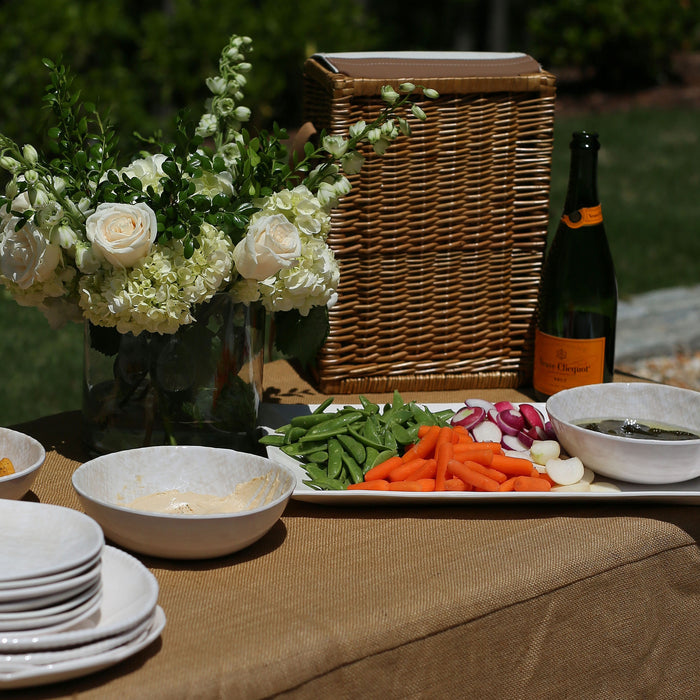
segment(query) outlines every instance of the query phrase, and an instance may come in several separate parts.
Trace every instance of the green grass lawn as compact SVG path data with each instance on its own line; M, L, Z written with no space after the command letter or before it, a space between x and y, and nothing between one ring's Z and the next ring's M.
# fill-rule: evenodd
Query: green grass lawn
M628 112L560 118L556 119L551 194L551 231L561 214L567 182L569 157L568 144L572 132L581 128L599 132L602 147L599 158L599 190L608 236L616 265L621 296L677 285L700 284L700 167L700 145L699 112L691 110L664 110L640 109ZM19 307L5 295L0 295L0 424L5 426L61 411L79 409L81 400L82 348L82 328L76 324L54 332L37 310Z

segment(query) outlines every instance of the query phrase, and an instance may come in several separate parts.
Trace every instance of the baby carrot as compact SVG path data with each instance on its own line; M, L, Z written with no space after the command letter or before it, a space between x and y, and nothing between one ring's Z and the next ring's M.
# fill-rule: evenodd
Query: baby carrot
M426 460L422 458L418 458L402 463L391 471L388 476L388 480L392 482L397 481L404 481L408 477L419 469L425 464Z
M451 473L459 478L468 485L472 486L476 489L484 491L498 491L499 487L499 483L493 479L477 472L471 469L464 464L455 460L451 460L448 465L448 468Z
M471 489L459 478L457 477L453 477L445 480L445 491L466 491Z
M388 485L388 490L393 491L402 491L425 492L434 490L434 479L420 479L422 480L406 481L400 481L390 482Z
M458 443L456 446L459 451L480 450L488 450L495 454L503 455L503 450L499 442L474 442L472 443Z
M453 446L452 442L444 441L446 442L438 442L436 450L436 465L435 488L438 492L444 490L448 462L453 458Z
M418 457L424 458L432 454L441 430L440 426L432 425L426 433L415 445L405 452L401 459L405 462Z
M419 480L425 478L435 478L437 463L435 459L427 459L425 462L419 469L406 477L406 480Z
M494 454L491 465L495 469L502 472L508 476L530 476L533 468L532 462L528 459Z
M478 462L486 466L490 466L493 460L494 454L491 450L478 447L479 443L474 443L469 445L459 444L454 445L453 450L454 457L460 461L468 460Z
M499 484L506 481L507 477L504 473L471 460L461 460L463 464L474 471L475 471L497 481Z
M458 444L464 444L475 443L470 433L465 427L460 425L453 426L453 443Z
M426 434L429 430L431 426L428 424L421 424L418 428L418 430L417 435L419 439L425 436Z
M550 482L545 479L526 476L519 476L515 478L513 486L513 491L537 491L535 492L549 491L551 488Z
M393 456L369 469L364 476L364 481L369 481L377 479L386 479L391 471L402 464L402 458L397 456Z
M511 477L507 479L507 480L500 484L499 489L500 492L509 492L514 490L514 484L517 478L521 477Z
M383 479L375 479L371 481L365 481L357 483L352 483L347 486L347 490L388 490L389 486L389 482Z

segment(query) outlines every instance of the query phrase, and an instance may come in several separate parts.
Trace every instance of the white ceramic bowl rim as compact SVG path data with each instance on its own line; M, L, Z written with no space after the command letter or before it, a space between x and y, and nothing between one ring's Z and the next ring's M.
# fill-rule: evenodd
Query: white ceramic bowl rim
M82 465L74 472L72 480L75 490L82 496L102 505L127 514L138 514L166 521L171 520L180 522L184 519L193 521L216 520L246 517L273 508L290 497L295 485L295 477L290 469L262 456L239 452L225 448L217 448L192 445L181 445L179 446L152 446L132 449L129 452L135 455L166 449L171 450L197 452L208 452L214 450L225 453L241 454L248 458L253 458L265 462L271 471L276 471L284 475L288 479L288 484L278 497L257 507L233 512L201 514L192 514L162 513L141 509L133 508L97 497L84 490L77 482L81 477L92 465L111 460L113 453L99 456Z
M41 466L45 460L46 456L46 451L43 445L36 439L24 433L5 427L0 427L0 435L11 435L16 440L21 439L39 452L35 462L20 468L12 459L15 472L0 479L5 483L22 477ZM8 455L0 454L0 459Z
M575 418L563 417L557 413L557 402L565 398L597 391L639 393L658 390L670 394L680 392L686 395L695 394L700 402L700 393L674 386L650 384L641 382L624 383L620 382L600 385L588 385L564 390L553 395L546 401L546 410L549 417L568 424L570 428L579 433L587 434L594 432L572 421L582 421L596 418L596 416L583 415ZM700 446L700 438L675 441L647 438L643 439L612 435L595 431L595 435L602 439L619 443L628 443L651 446L664 446L668 448L673 445ZM623 416L601 416L600 418L621 418ZM632 418L640 420L650 420L637 416L627 416ZM694 430L692 426L685 430ZM602 387L597 389L591 387ZM650 387L657 387L651 390Z

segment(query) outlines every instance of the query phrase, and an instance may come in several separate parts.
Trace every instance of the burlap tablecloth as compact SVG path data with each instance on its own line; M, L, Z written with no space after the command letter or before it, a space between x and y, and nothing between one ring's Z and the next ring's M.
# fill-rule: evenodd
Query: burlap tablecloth
M247 698L279 697L310 698L695 698L699 697L700 623L700 519L697 507L636 503L512 505L336 508L291 501L280 521L262 540L240 553L214 561L182 562L139 557L157 577L167 625L159 640L137 655L103 672L49 686L8 692L3 697L108 699ZM49 417L21 426L49 448L46 464L28 498L81 509L70 483L71 472L85 459L80 442L78 412ZM283 362L266 366L267 399L290 403L319 401L316 391ZM458 392L411 395L425 402L454 402L467 398ZM528 401L528 396L514 390L478 391L478 396ZM12 524L2 524L7 537Z

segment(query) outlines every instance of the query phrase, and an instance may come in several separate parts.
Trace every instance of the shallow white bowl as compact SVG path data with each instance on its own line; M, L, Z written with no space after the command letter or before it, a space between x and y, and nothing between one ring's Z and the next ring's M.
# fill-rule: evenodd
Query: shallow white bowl
M700 392L665 385L646 383L609 383L577 387L559 392L548 399L546 408L558 440L569 454L579 457L584 464L600 475L634 483L655 484L680 482L700 476L700 439L673 441L629 438L601 434L574 424L584 421L612 418L622 419L627 418L679 427L700 434Z
M293 490L295 481L291 471L265 458L231 450L198 446L155 446L117 452L98 457L80 466L73 474L72 482L86 512L102 526L105 536L120 545L135 552L174 559L201 559L221 556L235 552L255 542L271 529L284 510ZM240 512L205 515L162 514L126 507L136 498L170 490L199 493L222 497L232 493L237 485L262 476L260 489L251 508Z
M1 427L0 432L0 458L7 457L12 461L16 473L0 478L0 498L19 500L31 489L39 470L45 460L46 453L42 444L35 439L23 433L7 428Z

